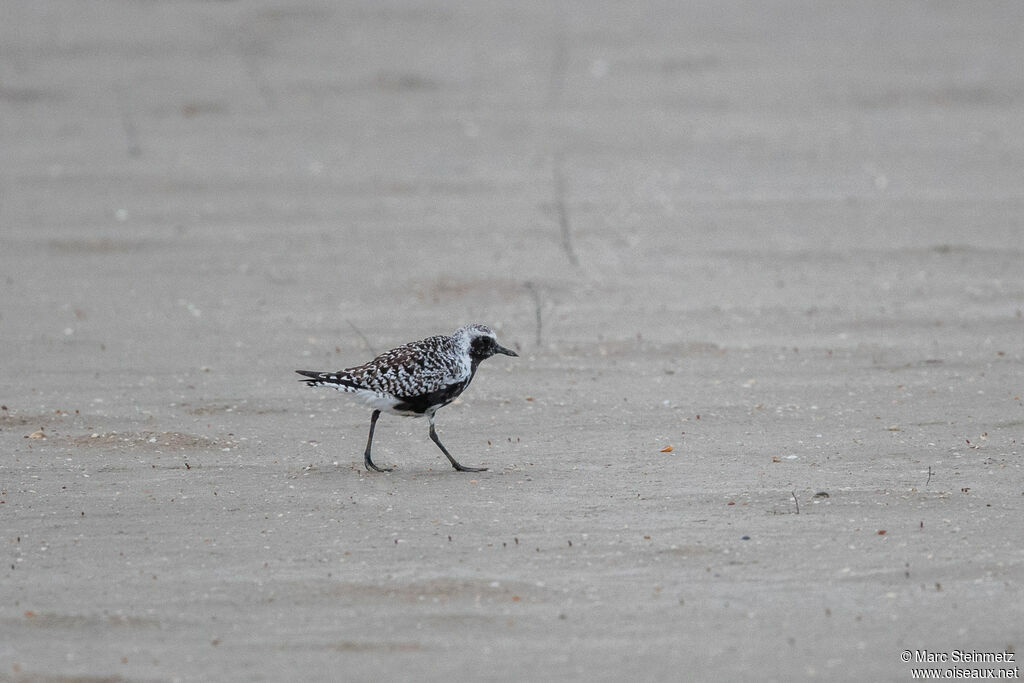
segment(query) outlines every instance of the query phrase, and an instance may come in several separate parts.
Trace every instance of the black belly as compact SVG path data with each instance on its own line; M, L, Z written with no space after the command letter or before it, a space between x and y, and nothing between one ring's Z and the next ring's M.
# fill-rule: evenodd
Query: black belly
M407 411L419 414L423 414L432 409L436 410L450 403L464 391L472 377L464 381L448 385L437 390L412 397L398 397L402 402L394 406L393 410L400 411Z

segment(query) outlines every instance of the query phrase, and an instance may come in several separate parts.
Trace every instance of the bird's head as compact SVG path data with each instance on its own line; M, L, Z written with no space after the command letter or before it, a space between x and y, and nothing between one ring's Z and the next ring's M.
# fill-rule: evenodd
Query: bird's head
M465 344L471 358L477 362L497 354L502 354L514 357L519 355L515 352L498 344L494 331L484 325L478 324L472 324L461 328L455 333L455 337Z

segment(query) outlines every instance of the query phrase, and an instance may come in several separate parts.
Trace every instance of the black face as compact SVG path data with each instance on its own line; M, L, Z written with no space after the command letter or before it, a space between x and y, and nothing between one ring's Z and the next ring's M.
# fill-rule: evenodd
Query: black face
M470 356L476 360L482 360L499 353L511 356L518 356L515 352L503 347L497 343L495 339L489 336L481 335L473 339L470 345Z

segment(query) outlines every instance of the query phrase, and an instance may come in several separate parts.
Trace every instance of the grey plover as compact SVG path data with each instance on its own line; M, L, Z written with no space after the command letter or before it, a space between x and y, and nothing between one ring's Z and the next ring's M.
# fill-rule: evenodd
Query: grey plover
M306 378L301 380L311 387L328 387L350 394L359 401L373 408L364 458L365 469L376 471L392 471L372 463L371 450L375 424L382 412L414 417L428 416L429 435L457 471L478 472L487 469L463 466L452 456L438 438L435 427L435 412L454 401L469 385L481 361L498 353L515 357L517 353L498 344L494 332L485 325L471 324L459 329L451 336L439 335L403 345L381 354L365 364L334 372L295 371Z

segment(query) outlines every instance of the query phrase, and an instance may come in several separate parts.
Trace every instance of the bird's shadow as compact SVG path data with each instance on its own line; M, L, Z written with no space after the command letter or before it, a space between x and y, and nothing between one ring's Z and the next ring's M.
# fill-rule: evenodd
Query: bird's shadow
M392 471L382 472L366 471L362 462L354 460L348 463L340 461L336 465L331 463L313 463L288 469L287 477L291 479L330 477L350 474L357 474L370 479L378 477L388 478L393 477L416 479L456 476L469 479L479 475L492 475L499 472L488 469L482 472L459 472L446 464L435 467L412 464L401 465L394 463L377 463L382 467L391 467Z

